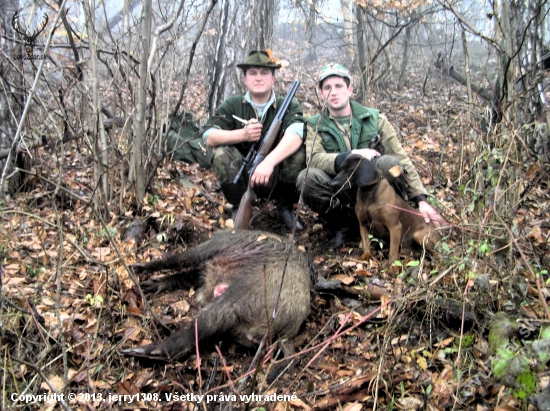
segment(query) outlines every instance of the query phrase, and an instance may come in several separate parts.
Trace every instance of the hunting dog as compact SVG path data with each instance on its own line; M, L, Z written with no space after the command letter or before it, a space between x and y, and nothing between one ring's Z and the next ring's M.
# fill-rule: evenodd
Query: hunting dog
M376 168L375 163L357 154L351 154L345 159L340 171L330 184L334 192L347 185L346 188L357 187L358 191L355 212L359 222L360 234L364 252L362 259L370 258L370 232L377 238L390 241L389 254L390 261L398 260L400 244L404 249L410 248L413 242L431 250L441 238L433 223L427 224L422 216L418 216L418 210L413 209L395 190L392 186L382 175L380 170Z

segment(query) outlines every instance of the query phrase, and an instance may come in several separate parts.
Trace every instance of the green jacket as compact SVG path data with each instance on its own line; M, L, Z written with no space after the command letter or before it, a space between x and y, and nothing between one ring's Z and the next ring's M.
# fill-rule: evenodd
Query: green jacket
M213 127L225 130L234 130L244 128L244 124L233 118L233 114L247 121L252 118L258 118L258 115L254 107L246 100L244 95L228 97L218 108L213 116L207 121L205 129L208 130ZM298 103L293 99L283 120L280 136L282 136L289 126L295 123L303 124L304 120L302 111ZM284 102L284 97L277 97L271 106L265 109L262 122L263 126L261 139L268 132L280 106ZM241 153L246 154L250 146L249 142L235 145Z
M378 124L379 110L368 108L352 101L352 113L351 142L351 149L364 148L368 148L369 143L378 133ZM324 150L328 153L340 153L348 151L342 135L335 123L329 116L328 109L326 109L319 123L319 134L322 139L322 143ZM307 119L308 125L316 126L320 116L320 113Z
M408 194L409 198L413 198L420 194L427 195L426 191L415 168L398 140L395 130L384 115L375 109L365 107L351 100L352 118L350 149L368 148L369 143L378 133L381 137L380 142L384 148L384 155L394 155L405 168L410 186ZM344 142L342 134L330 116L327 108L323 113L313 116L307 120L306 152L308 163L311 157L311 167L319 169L331 176L336 176L335 165L336 157L341 153L348 151ZM319 132L314 140L317 123Z

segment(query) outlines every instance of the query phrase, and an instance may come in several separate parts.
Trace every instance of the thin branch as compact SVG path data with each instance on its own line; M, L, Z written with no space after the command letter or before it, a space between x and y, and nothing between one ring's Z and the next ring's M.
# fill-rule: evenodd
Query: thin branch
M35 94L37 91L38 85L46 59L41 59L40 63L37 71L22 114L18 126L17 130L12 143L10 152L4 166L0 180L0 197L3 197L5 192L4 188L5 182L5 177L10 167L15 149L21 136L25 121ZM64 0L60 7L48 36L44 50L44 55L48 54L53 35L56 28L64 13L64 8L67 0Z

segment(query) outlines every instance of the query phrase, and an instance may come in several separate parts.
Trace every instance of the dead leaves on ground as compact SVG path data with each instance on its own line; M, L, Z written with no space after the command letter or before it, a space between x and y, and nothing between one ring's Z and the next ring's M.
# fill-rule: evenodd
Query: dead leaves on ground
M148 313L125 266L158 258L169 249L177 249L226 226L225 202L211 173L186 164L168 163L159 170L152 191L143 203L143 215L152 221L140 248L134 240L121 240L124 229L136 218L131 193L124 198L124 210L103 225L94 220L88 203L73 199L59 207L58 219L42 187L21 195L2 209L0 231L3 261L2 271L3 295L8 302L3 321L6 336L2 358L8 358L16 383L26 382L35 393L66 390L59 344L65 344L68 357L68 388L132 395L137 392L198 391L200 380L193 360L157 368L143 366L119 356L120 347L130 344L146 344L158 338ZM488 342L478 333L472 346L460 345L460 333L456 330L425 326L434 320L430 315L413 319L413 305L390 303L367 322L362 322L366 313L395 297L410 295L410 281L419 277L405 259L400 267L385 267L384 254L362 262L358 251L349 247L329 256L317 241L321 227L312 221L312 229L300 242L301 249L311 252L316 269L330 280L338 281L346 294L317 293L322 296L314 301L314 311L302 334L299 349L305 348L310 340L320 343L332 337L339 327L351 330L336 338L291 388L301 396L289 403L263 404L274 409L370 409L376 400L380 408L393 405L401 409L422 409L469 408L482 401L481 409L511 409L520 405L491 377L485 361ZM455 112L450 114L457 124L447 130L442 128L444 115L436 98L422 100L413 88L405 92L399 103L381 101L380 107L400 130L401 138L424 183L432 186L439 206L448 220L458 224L470 223L474 215L465 201L467 191L459 192L459 184L468 185L457 173L456 164L463 152L477 151L467 123ZM548 246L548 204L544 187L535 184L528 192L528 203L516 211L514 224L536 249ZM168 324L180 322L196 308L189 304L191 293L154 297L153 313ZM66 186L86 197L92 180L89 172L69 170L63 179ZM230 347L222 351L232 359L225 370L234 378L239 378L246 361ZM525 315L543 315L540 302L531 300L522 306ZM536 296L532 275L525 270L517 273L528 280L527 296ZM528 166L525 176L534 183L541 177L538 166ZM100 407L102 402L82 400L69 404L77 408ZM462 278L455 276L441 281L449 293ZM204 354L201 372L210 371L214 356ZM315 353L304 355L296 368L299 373ZM46 381L37 378L33 364L43 368ZM491 278L490 292L501 288L499 279ZM375 286L382 290L374 302L368 298ZM351 311L345 297L360 301ZM225 373L218 370L215 381L224 381ZM163 404L140 404L136 406L162 408ZM290 382L286 378L277 388L282 391ZM462 244L450 238L449 249ZM198 409L194 405L184 403L181 409ZM28 364L18 363L15 359L24 356ZM68 155L78 159L76 150ZM462 364L456 364L460 352Z

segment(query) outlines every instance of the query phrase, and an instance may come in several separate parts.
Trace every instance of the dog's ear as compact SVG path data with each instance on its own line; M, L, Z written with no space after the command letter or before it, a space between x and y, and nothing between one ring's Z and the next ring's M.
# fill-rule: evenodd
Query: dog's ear
M356 185L355 179L354 175L362 156L352 154L347 156L341 165L340 169L338 173L334 178L330 184L331 188L335 191L342 189L345 184L347 188L351 188Z
M355 183L360 187L364 187L369 186L374 184L378 181L379 177L379 173L372 161L366 159L362 159L354 174Z

